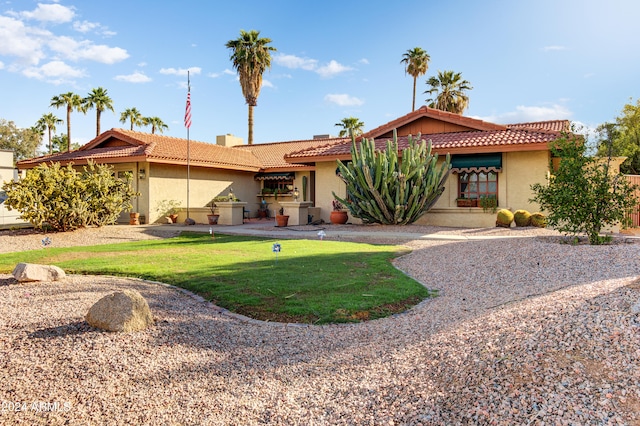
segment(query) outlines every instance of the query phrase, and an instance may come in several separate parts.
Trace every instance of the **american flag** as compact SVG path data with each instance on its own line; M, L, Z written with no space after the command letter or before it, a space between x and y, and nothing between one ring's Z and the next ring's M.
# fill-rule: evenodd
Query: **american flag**
M190 94L190 90L187 95L186 106L184 121L184 123L186 128L190 128L191 124L191 107Z

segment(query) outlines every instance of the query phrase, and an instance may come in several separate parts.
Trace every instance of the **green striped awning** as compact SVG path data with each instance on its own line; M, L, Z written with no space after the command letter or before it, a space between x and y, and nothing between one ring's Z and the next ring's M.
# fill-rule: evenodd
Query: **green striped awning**
M502 167L502 153L492 153L490 154L465 154L453 155L451 158L451 168L452 172L500 172Z

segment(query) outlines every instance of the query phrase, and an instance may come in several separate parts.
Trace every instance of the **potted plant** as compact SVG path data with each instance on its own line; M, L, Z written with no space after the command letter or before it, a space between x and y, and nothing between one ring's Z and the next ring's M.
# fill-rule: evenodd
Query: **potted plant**
M289 215L284 215L284 208L281 207L278 211L278 214L276 214L276 218L277 226L280 227L286 227L288 224Z
M480 197L479 202L479 206L483 208L483 212L488 213L486 212L496 213L497 211L497 204L498 206L497 197L494 195L484 195Z
M269 216L269 211L268 207L269 203L266 202L263 197L260 203L258 209L258 217L261 218L268 218Z
M217 199L221 197L214 197L216 198L212 199L210 203L208 203L211 213L207 214L208 222L209 225L213 225L217 224L219 218L219 214L217 214L217 206L216 201L222 201Z
M456 200L457 202L457 206L460 207L477 207L477 199L476 199L461 197Z
M163 200L158 203L156 210L160 217L164 217L167 219L167 223L176 223L178 216L178 210L181 204L176 200Z
M332 202L333 210L330 214L330 219L331 223L336 224L343 224L347 223L348 219L348 214L344 207L340 201L334 199Z

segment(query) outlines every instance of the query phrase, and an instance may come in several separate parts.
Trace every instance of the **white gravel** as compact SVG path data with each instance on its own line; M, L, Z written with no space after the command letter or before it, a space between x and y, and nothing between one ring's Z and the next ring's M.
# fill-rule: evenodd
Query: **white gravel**
M407 425L505 424L640 425L640 315L633 307L640 299L640 243L630 242L601 247L562 244L547 230L542 237L507 229L506 234L530 237L463 241L416 240L407 243L414 251L395 261L397 267L441 293L408 312L385 319L350 325L296 326L243 320L174 288L135 279L73 276L60 283L17 284L9 275L0 276L0 424L43 424L98 425L102 424L285 425ZM148 300L157 324L144 332L125 334L102 332L91 328L82 320L89 307L105 294L121 288L135 288ZM118 227L81 231L83 244L125 240L160 237L173 234L170 226L152 228ZM34 243L37 250L42 236L0 235L0 251L13 251ZM429 230L456 235L472 232L467 230ZM67 235L54 234L52 240L62 246ZM475 230L473 235L493 235L494 230ZM72 233L68 235L70 245L78 243Z

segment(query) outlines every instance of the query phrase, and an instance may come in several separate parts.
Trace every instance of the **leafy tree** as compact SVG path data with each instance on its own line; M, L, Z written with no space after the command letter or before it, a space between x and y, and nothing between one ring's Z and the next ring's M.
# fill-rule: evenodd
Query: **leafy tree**
M385 151L377 150L373 139L363 139L359 146L353 141L351 149L352 161L345 164L338 160L339 175L346 184L346 198L340 198L333 192L334 198L347 207L353 216L361 219L366 223L397 224L410 224L426 213L436 202L444 191L444 184L450 172L450 158L447 154L445 161L438 166L438 154L431 155L431 140L428 144L418 135L416 139L409 137L407 148L403 149L400 157L398 150L397 134L394 130L393 141L387 141Z
M65 134L61 134L59 135L54 135L52 139L52 143L53 153L57 153L64 152L69 150L68 142L67 138ZM78 149L81 146L77 142L71 143L71 149L74 150Z
M86 113L86 111L84 108L83 99L78 95L72 92L69 92L52 97L51 101L50 106L57 108L66 107L67 123L67 140L71 141L71 127L70 120L71 114L74 110L79 112Z
M3 119L0 119L0 149L9 149L14 151L15 160L20 160L36 156L37 150L42 138L40 131L30 128L21 129L17 127L13 121L7 121Z
M130 122L130 130L134 130L134 126L143 126L143 118L140 112L135 108L129 108L122 112L120 116L120 122L123 123Z
M83 101L84 106L85 110L95 108L96 112L96 136L100 135L101 123L101 113L106 110L114 111L113 104L113 100L107 95L107 90L101 87L93 89Z
M276 48L267 45L273 40L266 38L259 38L260 31L252 30L248 32L241 30L239 38L227 42L225 46L231 50L230 57L234 68L237 70L242 91L244 97L248 106L248 145L253 144L253 108L257 105L257 101L262 84L262 75L266 69L271 68L271 51L276 51Z
M344 118L339 122L334 125L342 128L339 133L339 137L346 137L344 136L356 137L362 135L363 133L364 122L360 121L358 118L352 117Z
M600 125L597 129L599 137L597 154L601 156L607 155L628 157L626 161L621 165L621 172L628 174L640 175L640 98L635 105L629 103L624 106L620 116L616 118L615 123L607 123ZM611 144L607 143L611 140Z
M553 172L546 185L538 183L531 186L535 196L530 200L538 203L544 211L548 213L547 220L549 226L565 233L574 235L586 232L590 244L595 245L609 241L599 235L603 227L620 223L624 224L625 214L637 205L639 201L633 196L634 187L630 185L629 181L611 167L611 157L596 158L585 155L586 145L582 139L574 135L565 134L551 145L552 155L560 159L557 169L550 162L550 168Z
M163 133L163 131L169 128L159 117L143 117L142 119L142 123L146 126L151 126L152 130L151 133L154 134L157 129L159 133Z
M51 113L41 115L43 116L38 120L36 124L41 131L48 130L48 142L49 154L53 154L52 145L52 133L55 133L57 124L63 124L63 121Z
M411 75L413 78L413 92L412 111L415 111L416 88L417 78L427 73L430 57L426 51L419 47L411 49L404 53L401 62L405 64L405 73Z
M11 181L3 185L2 189L8 194L4 204L10 209L14 209L20 212L20 217L29 222L37 229L49 228L58 231L65 231L92 225L99 226L116 223L121 212L132 208L131 199L138 195L131 187L132 176L128 175L125 180L115 178L112 166L90 163L80 171L75 169L70 165L63 167L58 163L48 165L44 163L29 171L20 181Z
M449 70L444 72L438 71L438 76L428 78L427 83L431 88L423 93L433 96L425 101L429 103L429 107L458 114L462 114L469 104L469 99L465 92L473 89L468 81L462 79L461 73L455 73Z

